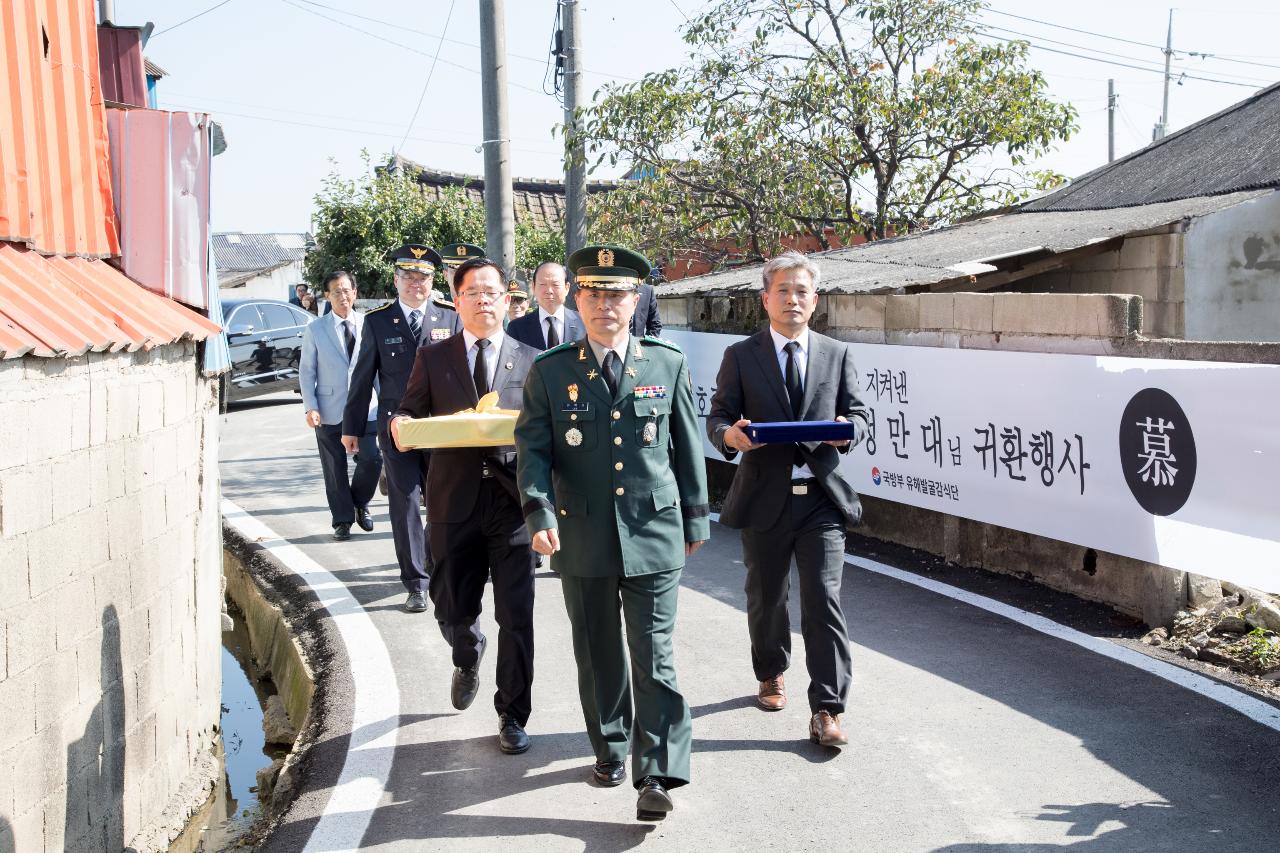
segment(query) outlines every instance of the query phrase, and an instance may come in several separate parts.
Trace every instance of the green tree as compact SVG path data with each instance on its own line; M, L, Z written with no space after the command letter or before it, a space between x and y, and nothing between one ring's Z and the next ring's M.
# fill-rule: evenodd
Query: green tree
M954 220L991 206L1003 206L1061 181L1061 176L1025 168L1076 130L1074 107L1051 100L1043 75L1027 66L1027 43L980 43L973 20L984 5L980 0L720 0L688 23L683 36L693 51L684 66L647 75L637 83L606 85L583 113L590 165L628 163L640 177L593 203L595 238L626 240L658 258L688 253L720 264L750 261L776 254L788 238L807 232L826 244L828 227L845 240L858 233L871 239Z
M353 179L342 177L335 164L315 198L314 226L316 246L305 258L306 279L317 286L330 271L344 268L356 276L362 295L370 297L388 296L394 293L390 252L405 242L419 242L437 247L454 242L485 243L484 206L468 197L463 188L447 188L439 199L424 193L415 173L375 167L369 154L363 153L364 169L360 177ZM564 253L564 238L552 229L519 222L516 228L516 266L528 270L543 260L560 260ZM437 277L436 288L447 293L442 277Z

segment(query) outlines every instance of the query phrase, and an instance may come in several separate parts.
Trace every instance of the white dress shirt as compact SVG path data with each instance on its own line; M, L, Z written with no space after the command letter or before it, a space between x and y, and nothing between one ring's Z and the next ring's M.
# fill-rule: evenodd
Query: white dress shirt
M629 335L624 341L615 347L608 348L588 338L588 342L599 364L603 370L607 353L611 351L615 352L619 358L619 374L618 381L621 385L622 367L626 361L627 351L631 343L632 338Z
M809 346L809 330L807 326L795 340L799 345L794 356L800 376L802 388L806 387L807 369L807 357ZM786 378L786 366L788 355L785 349L786 345L792 340L781 335L771 325L770 333L775 349L779 367L783 379L784 389ZM800 465L793 468L792 479L803 479L813 477L813 473L807 465Z
M550 344L547 338L547 320L550 318L559 338L559 343L565 343L565 311L563 303L554 314L548 314L540 305L538 309L539 325L545 346Z
M490 391L494 390L500 350L505 338L505 333L500 327L492 336L488 338L489 344L485 358L485 365L487 377L487 383ZM476 345L478 338L465 328L462 332L465 344L469 370L474 376L475 362L479 349Z

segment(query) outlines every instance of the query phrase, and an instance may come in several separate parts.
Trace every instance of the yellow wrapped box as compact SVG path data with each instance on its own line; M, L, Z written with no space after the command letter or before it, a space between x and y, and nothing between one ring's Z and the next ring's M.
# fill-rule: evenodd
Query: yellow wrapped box
M476 408L450 415L400 421L398 432L400 445L407 449L429 449L500 446L514 444L514 432L518 411L497 408L498 394L491 392L481 399Z

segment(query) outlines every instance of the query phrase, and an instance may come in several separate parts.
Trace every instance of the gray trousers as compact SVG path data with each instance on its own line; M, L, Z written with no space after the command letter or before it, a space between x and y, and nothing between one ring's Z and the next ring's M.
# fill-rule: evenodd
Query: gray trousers
M672 644L681 569L631 577L580 577L561 575L564 598L571 624L580 696L587 731L597 761L624 761L630 745L633 785L638 786L645 776L658 776L669 789L688 783L692 734L690 710L676 682ZM626 623L626 642L624 646L622 623Z
M800 595L801 629L810 681L808 695L811 712L843 713L851 680L851 658L847 628L840 599L844 562L845 528L843 514L819 486L810 483L808 495L792 495L774 525L769 529L748 528L741 531L746 568L747 618L753 666L757 680L765 680L787 671L791 661L791 632L788 604L791 564L793 556L797 567Z

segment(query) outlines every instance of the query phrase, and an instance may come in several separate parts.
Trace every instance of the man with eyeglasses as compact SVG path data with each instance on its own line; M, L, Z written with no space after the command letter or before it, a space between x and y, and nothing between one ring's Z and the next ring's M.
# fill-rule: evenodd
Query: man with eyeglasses
M515 484L515 450L514 446L439 449L432 452L427 493L431 548L435 566L429 590L441 631L452 650L451 703L461 711L471 706L479 688L479 665L488 643L478 621L486 581L492 580L495 617L499 627L495 706L499 719L498 747L505 754L523 754L531 745L525 730L530 714L533 671L534 562ZM406 391L389 426L398 444L401 420L453 414L474 407L485 394L497 393L499 408L520 409L524 382L537 352L504 333L503 322L509 303L501 268L490 259L474 259L460 264L454 276L456 303L463 325L463 332L419 351Z
M425 611L430 574L429 547L420 509L429 458L425 451L402 452L395 447L386 425L399 405L419 347L447 338L462 326L455 312L430 298L434 275L443 262L434 249L420 244L404 244L392 254L397 299L367 313L344 412L342 441L347 453L356 453L367 421L367 415L376 382L378 398L378 434L388 480L388 510L401 580L407 591L405 610L416 613Z
M305 423L315 431L322 468L334 539L340 541L348 540L353 522L368 533L375 527L367 505L374 494L382 467L382 459L376 443L377 394L371 394L363 430L359 436L354 471L349 480L347 456L341 437L349 380L364 327L364 315L354 309L357 288L350 273L339 269L325 277L324 286L332 312L311 321L304 330L299 369L300 386L305 409Z

